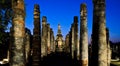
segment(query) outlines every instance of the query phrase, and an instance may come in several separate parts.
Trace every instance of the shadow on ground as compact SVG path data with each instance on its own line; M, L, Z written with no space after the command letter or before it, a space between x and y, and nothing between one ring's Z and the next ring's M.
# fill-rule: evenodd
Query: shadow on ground
M71 58L70 54L68 53L60 52L56 52L58 53L52 53L46 57L43 58L41 64L43 66L80 66L79 61L76 60Z
M80 66L80 62L75 59L72 59L72 58L69 53L59 52L55 52L57 53L52 53L48 55L47 56L42 58L41 61L40 65L41 64L40 66ZM9 64L3 64L5 65L0 65L1 66L9 66ZM32 66L32 63L31 65L32 62L29 62L31 63L26 66ZM112 64L109 66L116 66L118 65L114 65ZM90 65L93 66L94 66L94 64Z

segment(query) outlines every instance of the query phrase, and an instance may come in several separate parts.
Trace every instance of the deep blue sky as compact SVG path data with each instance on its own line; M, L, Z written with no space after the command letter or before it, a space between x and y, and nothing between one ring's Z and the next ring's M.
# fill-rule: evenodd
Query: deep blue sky
M64 37L65 37L68 32L69 32L71 25L73 22L73 18L74 16L78 16L79 20L79 25L80 23L80 4L84 2L85 3L87 4L88 18L87 17L88 25L88 31L89 39L92 32L92 22L93 18L92 20L93 14L93 7L92 0L25 0L26 16L26 27L30 29L33 34L33 14L34 4L39 4L40 6L40 11L41 19L42 21L42 16L46 16L47 18L48 23L50 23L51 28L53 28L55 36L56 36L57 32L57 27L59 23L61 26L62 33ZM110 39L113 41L120 41L120 0L106 0L106 26L109 28L110 32Z

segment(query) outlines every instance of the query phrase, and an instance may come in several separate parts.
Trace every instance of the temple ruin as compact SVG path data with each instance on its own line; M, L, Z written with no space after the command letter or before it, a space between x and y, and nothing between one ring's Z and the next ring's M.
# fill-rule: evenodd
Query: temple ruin
M106 18L105 9L106 3L105 5L105 0L93 0L93 23L91 39L91 43L89 46L88 42L88 38L87 15L87 4L84 3L80 4L80 12L79 16L73 16L73 22L71 25L70 29L65 37L65 40L63 37L61 28L60 24L58 24L58 28L56 37L54 34L54 30L50 25L50 24L47 20L47 16L42 16L42 18L41 19L40 12L40 8L39 4L34 4L34 8L33 17L34 21L33 22L34 27L33 30L33 36L31 33L29 29L25 28L25 9L24 0L12 0L12 5L13 15L12 22L12 26L10 29L10 37L9 60L9 65L12 66L28 66L28 64L32 66L41 66L41 61L45 58L51 54L57 53L61 53L62 54L63 52L69 54L68 57L69 55L71 59L79 61L80 66L110 66L111 57L112 51L110 46L109 35L109 30L110 29L106 28ZM80 21L78 18L80 15Z

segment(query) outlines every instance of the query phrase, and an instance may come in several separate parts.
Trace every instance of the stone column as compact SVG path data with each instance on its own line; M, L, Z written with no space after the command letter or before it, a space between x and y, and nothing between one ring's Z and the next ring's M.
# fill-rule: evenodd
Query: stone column
M47 54L50 54L51 51L50 44L51 46L50 41L50 24L47 24Z
M75 58L79 60L79 47L78 34L78 17L76 16L74 16L74 41L75 51L74 49Z
M93 0L93 31L92 35L93 33L92 40L92 64L94 64L94 66L107 66L107 50L106 35L106 25L105 10L105 0Z
M54 36L52 28L50 30L50 42L51 46L50 44L51 52L54 52L54 47L55 49L54 42Z
M56 46L55 41L54 32L53 35L53 52L57 51L56 50Z
M72 24L71 29L71 38L72 42L71 43L71 47L72 59L76 58L75 57L74 52L75 50L74 39L75 41L74 36L74 24Z
M50 28L50 47L52 53L53 51L53 35L52 28Z
M111 58L111 50L109 38L109 30L110 29L106 28L106 34L107 46L107 66L110 66Z
M72 57L72 27L70 28L70 31L69 31L69 47L70 47L70 53L72 58L74 58ZM72 26L72 25L71 25Z
M48 55L47 54L47 37L46 39L47 35L47 18L48 17L44 16L42 18L42 38L41 49L42 47L41 54L42 52L41 57Z
M29 63L30 51L31 50L30 45L30 40L31 34L30 30L26 28L25 31L25 53L26 63Z
M87 25L87 8L85 3L83 3L81 4L80 13L80 53L81 51L80 55L81 53L80 57L81 57L80 59L81 63L80 61L81 65L82 66L88 66L88 38Z
M40 64L41 50L41 38L40 31L41 33L40 28L40 13L39 6L40 5L36 4L34 6L34 23L33 36L33 41L32 48L33 52L32 57L32 66L39 66Z
M12 31L11 35L12 33L11 38L10 53L10 66L25 66L25 47L24 43L25 31L25 22L24 24L25 16L24 1L25 0L12 0L12 7L13 13L12 26L11 31L12 29L11 33Z
M65 40L65 52L70 53L69 43L70 44L69 40L70 38L69 39L69 34L67 34Z
M80 60L80 40L78 35L77 47L77 60Z

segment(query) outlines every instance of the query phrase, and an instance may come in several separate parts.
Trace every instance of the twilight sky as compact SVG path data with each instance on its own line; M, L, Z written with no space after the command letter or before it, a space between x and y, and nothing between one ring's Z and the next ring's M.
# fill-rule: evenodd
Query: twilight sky
M62 33L65 39L66 34L69 32L71 25L73 22L73 18L74 16L78 16L79 20L78 18L79 28L80 26L80 4L82 3L86 3L87 5L87 9L88 15L87 19L88 25L88 35L89 39L92 32L92 28L93 8L92 0L25 0L26 16L26 24L25 22L26 27L30 29L33 34L33 26L34 28L33 21L33 14L34 4L39 4L40 8L40 13L41 19L42 21L42 16L46 16L47 18L47 22L50 23L51 28L53 28L55 37L57 33L57 27L59 23L61 26ZM120 41L120 0L106 0L106 26L109 28L110 32L110 39L113 41ZM79 30L80 32L80 29Z

